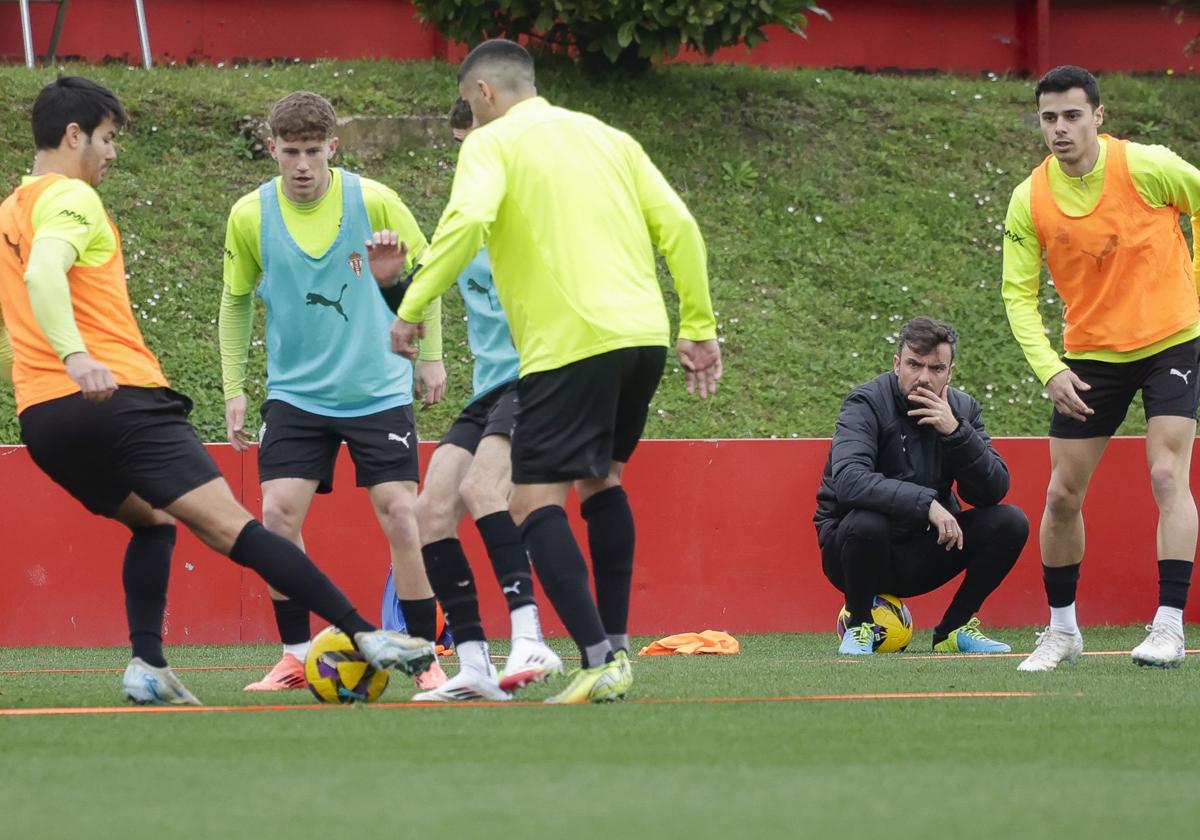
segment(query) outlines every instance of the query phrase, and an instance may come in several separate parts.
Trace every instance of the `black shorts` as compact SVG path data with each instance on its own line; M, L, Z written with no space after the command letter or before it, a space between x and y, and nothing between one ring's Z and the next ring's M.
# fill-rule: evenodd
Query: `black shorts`
M662 377L666 356L665 347L633 347L589 357L557 369L532 373L518 380L520 409L513 439L513 483L520 484L552 483L607 476L613 461L625 463L634 451L644 428L650 402Z
M456 419L438 445L452 444L474 454L482 438L491 435L501 435L511 438L515 427L518 408L517 383L511 382L498 386L467 405Z
M37 466L93 513L111 518L132 492L157 509L163 509L190 491L222 475L186 418L192 409L191 399L170 389L121 386L106 402L89 402L78 393L30 406L19 417L22 439Z
M1084 421L1074 420L1055 411L1051 419L1049 435L1056 438L1077 439L1112 436L1120 426L1137 391L1141 389L1146 419L1157 416L1177 416L1195 419L1200 399L1200 339L1194 339L1168 348L1143 359L1130 362L1109 362L1085 359L1063 359L1071 370L1090 386L1090 390L1080 392L1080 397L1095 412Z
M258 461L260 482L283 478L311 479L318 481L317 493L332 492L335 463L341 443L346 442L355 465L357 487L369 487L391 481L419 481L418 443L411 404L357 417L332 417L308 412L279 400L268 400L261 407L263 423L259 437Z

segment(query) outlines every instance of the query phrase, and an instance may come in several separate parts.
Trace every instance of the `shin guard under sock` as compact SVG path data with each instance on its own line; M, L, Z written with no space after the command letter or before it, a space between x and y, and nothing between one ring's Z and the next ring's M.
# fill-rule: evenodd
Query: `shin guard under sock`
M427 577L437 599L442 605L447 623L456 645L466 642L484 642L486 638L481 623L476 585L470 566L458 539L451 538L437 541L421 547Z
M310 612L306 606L290 599L272 599L272 605L281 642L285 645L299 645L308 642L311 636L310 617Z
M521 539L521 533L506 510L480 517L476 523L492 564L496 578L500 585L510 613L522 607L536 604L529 559Z
M595 667L612 655L604 628L589 589L586 563L569 527L565 511L561 506L549 505L533 511L521 526L521 535L529 557L548 598L583 656L584 667Z
M140 658L153 667L166 667L166 662L162 648L162 629L166 603L171 561L177 533L175 524L133 529L125 554L122 575L127 619L133 656Z
M597 608L606 632L609 636L626 636L635 547L635 525L624 487L616 486L605 489L591 497L581 505L581 512L587 523L588 542L592 561Z
M311 611L353 637L358 632L374 630L374 626L361 617L347 598L312 561L304 552L286 539L270 532L256 520L250 520L241 531L229 553L230 560L256 572L275 590L304 605Z

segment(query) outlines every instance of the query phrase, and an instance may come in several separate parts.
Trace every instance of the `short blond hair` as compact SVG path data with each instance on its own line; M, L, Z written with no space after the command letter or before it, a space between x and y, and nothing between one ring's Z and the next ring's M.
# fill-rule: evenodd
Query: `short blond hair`
M269 117L269 126L273 136L289 140L310 139L326 139L333 136L336 126L336 114L330 102L318 94L307 91L296 91L279 100L274 106Z

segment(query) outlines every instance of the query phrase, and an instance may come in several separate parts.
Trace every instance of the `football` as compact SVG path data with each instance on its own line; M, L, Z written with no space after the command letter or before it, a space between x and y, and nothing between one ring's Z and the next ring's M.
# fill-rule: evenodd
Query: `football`
M344 704L375 701L382 695L388 683L389 675L387 671L376 669L367 662L354 646L349 637L335 627L331 626L320 632L314 639L305 660L305 675L311 692L320 702Z
M874 650L880 653L904 651L912 639L912 617L907 607L898 597L888 594L880 594L875 597L872 609L872 616L874 624ZM850 616L848 611L844 605L837 618L837 632L839 639L844 636Z

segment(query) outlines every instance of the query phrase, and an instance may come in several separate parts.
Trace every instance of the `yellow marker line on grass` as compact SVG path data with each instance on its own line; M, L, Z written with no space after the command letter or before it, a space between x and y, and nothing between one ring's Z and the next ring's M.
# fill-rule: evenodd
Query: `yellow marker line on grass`
M653 698L625 701L629 705L653 705L707 703L765 703L892 700L991 699L1029 698L1053 695L1046 692L1023 692L919 692L819 695L800 695L764 697ZM0 716L41 716L107 714L155 714L221 712L314 711L325 711L344 707L316 704L290 705L234 706L134 706L58 708L0 709ZM372 703L371 708L410 710L446 708L483 708L540 707L543 703L535 701L503 702L481 701L464 701L439 703Z

